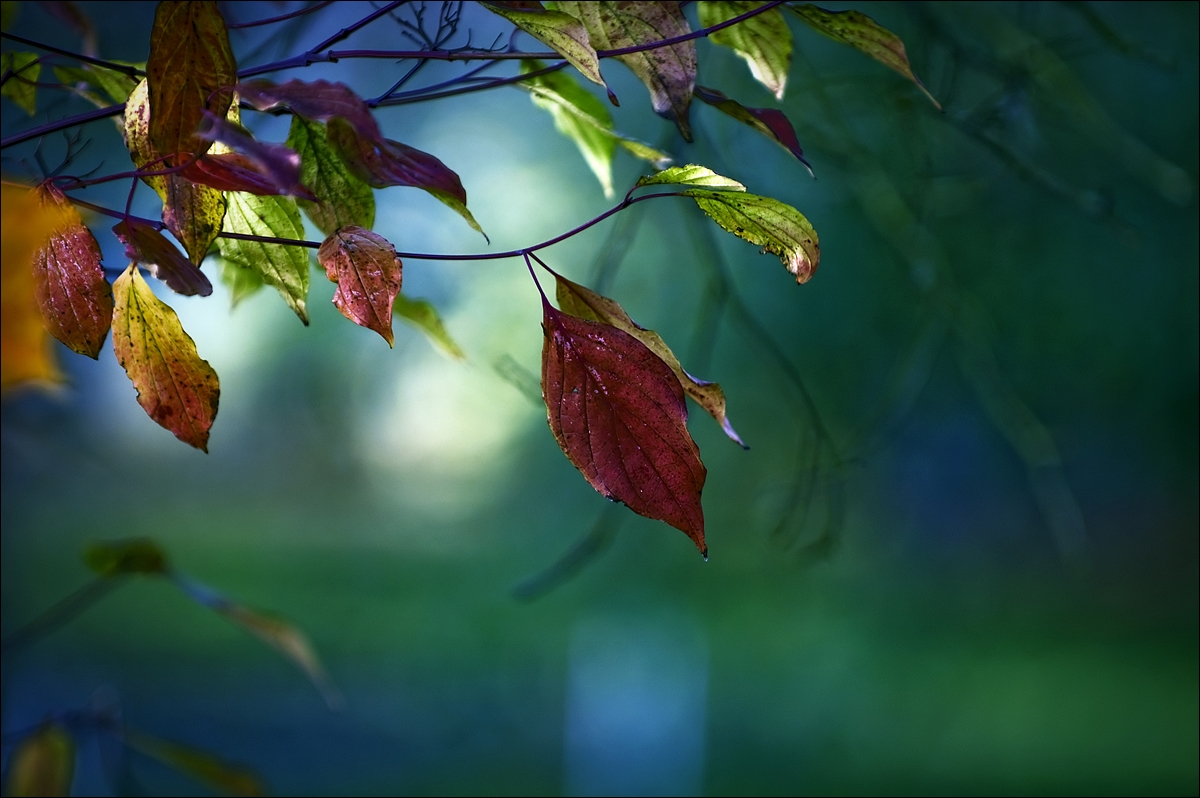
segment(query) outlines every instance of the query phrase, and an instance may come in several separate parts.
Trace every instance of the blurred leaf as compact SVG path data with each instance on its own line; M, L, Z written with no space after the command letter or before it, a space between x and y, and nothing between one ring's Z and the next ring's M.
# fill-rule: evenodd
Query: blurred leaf
M593 83L607 87L601 74L598 57L589 39L588 33L581 21L565 13L544 8L540 2L525 3L483 2L484 7L508 20L558 53Z
M212 292L212 285L200 269L182 255L174 245L148 223L129 218L113 226L113 232L125 245L127 257L136 262L146 264L154 275L174 291L186 296L198 295L209 296Z
M464 361L466 355L448 333L435 307L425 299L412 299L401 293L396 296L393 311L407 322L425 334L436 347L451 358Z
M686 426L687 408L682 387L671 368L638 339L609 324L582 319L556 310L544 298L542 386L551 430L564 454L602 496L625 503L637 514L665 522L687 534L706 557L701 495L707 472Z
M745 192L745 186L738 182L717 174L706 167L694 164L688 164L670 167L655 174L641 177L636 183L636 187L655 185L681 185L700 186L741 192Z
M33 117L36 113L36 82L40 76L41 64L37 55L30 52L11 52L0 55L0 73L13 72L0 86L0 95L9 97L13 102Z
M4 182L0 207L0 345L0 389L5 390L19 384L33 381L52 385L61 382L62 378L55 361L50 337L43 323L35 296L36 288L32 264L36 253L44 246L61 223L61 216L54 206L41 202L33 189Z
M763 248L763 252L770 252L778 255L785 266L801 284L811 278L819 263L820 253L817 233L805 217L794 208L771 198L749 194L715 191L708 189L689 189L682 193L693 198L701 209L725 230Z
M695 86L695 96L735 119L751 127L786 149L812 172L811 166L805 158L792 124L783 112L776 109L753 108L744 106L714 89Z
M47 329L64 344L76 352L97 359L112 320L113 304L111 288L104 275L99 245L74 208L62 193L50 183L44 183L39 192L40 200L60 215L60 223L51 237L36 253L33 260L35 296Z
M391 243L382 237L361 227L348 226L338 230L324 241L318 252L318 260L330 280L338 284L332 301L346 317L355 323L377 332L392 346L394 339L392 328L392 310L402 282L402 263Z
M921 89L934 105L941 111L940 104L913 73L902 40L892 32L879 25L871 18L857 11L851 10L839 12L829 11L810 4L790 7L802 20L815 30L838 42L854 47L908 79Z
M218 377L209 364L198 356L194 343L183 329L174 311L155 297L133 263L113 284L116 303L113 325L113 343L117 358L138 391L138 402L155 422L172 432L179 439L206 452L210 429L217 411L219 395Z
M15 0L3 0L0 4L0 30L6 31L10 29L18 14L19 10L19 3Z
M73 738L65 728L55 722L48 722L18 743L9 760L4 793L9 796L52 796L69 795L74 773L75 759L75 746Z
M534 404L540 407L544 404L538 376L519 364L509 355L505 354L494 360L492 366L498 376L517 390Z
M687 395L703 407L718 423L729 438L744 448L748 448L738 435L726 416L726 399L720 384L696 379L686 372L671 349L656 332L643 328L631 319L619 303L554 273L557 283L556 299L561 311L576 317L611 325L637 339L671 368Z
M320 200L314 203L300 198L298 204L311 220L326 236L343 226L355 225L368 229L373 227L375 215L375 202L372 188L354 175L328 143L325 124L312 122L294 114L286 143L301 156L301 179Z
M231 306L235 307L243 300L260 290L264 285L262 276L256 269L248 268L219 257L217 261L218 273L222 282L231 293Z
M238 84L237 89L242 100L257 110L268 111L283 107L289 109L295 115L314 122L327 122L336 117L342 118L354 128L360 136L373 141L380 141L384 138L366 102L347 85L322 80L307 82L294 79L282 84L259 80Z
M232 264L257 272L265 283L274 286L304 324L308 324L306 305L310 268L308 250L302 247L219 237L217 245L222 257ZM303 225L295 200L290 197L258 196L241 192L231 192L223 227L226 232L298 240L304 239Z
M153 540L142 538L135 539L102 541L88 544L84 551L84 563L90 570L102 576L111 577L123 574L147 574L160 575L166 573L168 566L165 552Z
M266 794L263 783L255 772L247 768L227 763L208 752L157 738L125 726L120 737L128 747L221 792L237 796L261 796Z
M85 83L103 90L114 103L125 103L139 83L138 79L122 72L91 64L83 64L77 67L71 66L54 66L53 70L55 75L62 84ZM145 70L145 64L140 64L110 59L114 63ZM102 99L93 95L89 99L101 106L108 105Z
M224 190L243 190L262 195L284 195L301 197L314 201L318 198L302 184L300 179L301 159L298 153L288 146L278 144L259 142L243 127L206 112L199 134L202 138L222 144L231 149L232 153L207 156L200 159L200 163L216 161L235 163L256 173L275 189L270 191L230 188Z
M778 101L783 99L791 60L792 36L781 10L777 6L727 28L712 33L709 37L710 41L731 48L746 61L755 79L773 93ZM697 5L700 27L708 28L764 6L764 2L702 2Z

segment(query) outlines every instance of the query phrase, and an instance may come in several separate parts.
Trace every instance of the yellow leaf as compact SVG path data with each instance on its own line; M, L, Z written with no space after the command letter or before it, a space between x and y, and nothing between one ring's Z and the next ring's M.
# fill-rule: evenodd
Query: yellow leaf
M170 767L220 791L239 796L260 796L265 794L264 786L258 776L249 769L227 763L207 752L163 740L133 729L126 727L123 734L123 740L127 746Z
M18 744L9 761L5 789L5 794L11 796L52 796L69 794L74 770L75 748L73 740L69 733L59 725L51 722L45 724Z

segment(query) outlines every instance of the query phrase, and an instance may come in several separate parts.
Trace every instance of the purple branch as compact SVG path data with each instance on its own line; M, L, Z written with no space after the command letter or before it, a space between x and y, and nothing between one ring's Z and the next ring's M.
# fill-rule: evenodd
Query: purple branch
M332 0L324 0L313 5L288 13L273 17L241 23L226 24L227 29L241 29L271 24L283 21L304 15L318 10L332 4Z

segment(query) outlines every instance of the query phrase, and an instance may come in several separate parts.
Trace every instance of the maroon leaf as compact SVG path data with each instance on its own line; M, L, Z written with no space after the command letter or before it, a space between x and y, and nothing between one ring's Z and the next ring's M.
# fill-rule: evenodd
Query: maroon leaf
M157 230L148 224L132 219L128 219L119 223L112 228L115 235L125 244L127 256L132 260L147 265L152 273L174 291L183 295L209 296L213 290L208 278Z
M707 557L701 495L707 472L686 426L687 412L683 388L670 367L639 340L611 325L578 318L554 309L544 299L542 388L551 430L567 457L601 495L625 503L637 514L664 521L687 534Z
M323 242L318 252L318 261L324 268L329 279L338 285L332 302L346 317L355 323L378 332L391 346L394 339L392 329L392 308L402 283L402 263L391 243L377 234L358 226L348 225L337 230Z
M290 187L282 185L259 168L259 164L247 156L239 153L226 153L204 156L189 164L191 156L185 153L181 156L187 165L179 173L191 182L224 191L239 191L261 196L290 195L318 202L317 197L297 180Z
M260 142L240 126L206 113L198 135L207 140L219 142L234 150L234 154L207 156L216 160L217 164L207 163L194 170L185 170L186 177L190 171L197 176L220 180L222 171L235 183L241 182L259 188L230 188L200 179L194 181L225 190L244 191L261 195L279 194L295 196L318 202L317 197L300 182L301 158L293 149L284 145ZM267 191L261 190L264 183L275 190ZM243 173L247 170L258 174L257 178Z
M349 87L341 83L333 83L322 80L307 82L294 79L283 84L260 80L239 84L236 88L244 102L261 111L282 107L288 108L295 114L311 121L327 122L334 117L340 117L346 120L364 137L377 141L382 140L382 134L365 101Z
M737 120L753 128L785 148L812 172L811 166L805 158L792 124L783 112L776 109L746 107L717 90L697 85L693 94L698 98Z
M76 352L96 359L111 325L113 310L112 290L104 276L99 245L72 205L53 184L44 183L40 191L40 198L45 205L52 206L59 219L55 231L33 257L34 293L47 329L60 341Z

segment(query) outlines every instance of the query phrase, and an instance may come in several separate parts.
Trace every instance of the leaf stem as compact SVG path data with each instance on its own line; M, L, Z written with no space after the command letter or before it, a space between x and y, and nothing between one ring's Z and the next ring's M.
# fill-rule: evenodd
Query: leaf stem
M125 580L115 577L97 577L83 587L64 598L30 622L0 642L0 655L7 656L29 646L65 625L105 596Z

